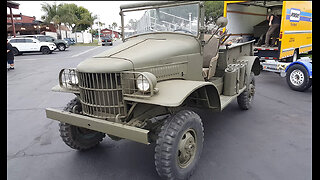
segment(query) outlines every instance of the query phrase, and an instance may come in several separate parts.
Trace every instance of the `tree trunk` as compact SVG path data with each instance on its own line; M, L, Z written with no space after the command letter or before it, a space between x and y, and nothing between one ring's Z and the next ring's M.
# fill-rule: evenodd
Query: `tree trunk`
M60 39L62 39L62 34L61 29L60 25L61 27L60 23L59 25L58 28L59 26L59 31Z

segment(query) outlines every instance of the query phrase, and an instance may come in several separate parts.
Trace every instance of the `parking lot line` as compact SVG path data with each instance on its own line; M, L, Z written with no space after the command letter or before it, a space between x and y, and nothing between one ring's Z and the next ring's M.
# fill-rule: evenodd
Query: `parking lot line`
M70 57L76 57L86 53L95 49L99 48L100 46L93 48L80 53L76 54Z
M19 59L15 60L16 62L23 61L39 61L39 59ZM42 58L42 60L46 60L53 59L55 58Z

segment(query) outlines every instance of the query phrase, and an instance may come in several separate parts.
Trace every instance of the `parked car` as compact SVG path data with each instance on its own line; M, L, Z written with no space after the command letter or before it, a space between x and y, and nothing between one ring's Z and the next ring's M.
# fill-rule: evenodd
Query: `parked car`
M65 42L66 40L69 46L72 45L76 44L75 40L72 38L64 38Z
M37 39L33 38L11 38L9 42L10 42L13 48L13 54L16 55L21 55L22 53L33 52L42 52L42 54L50 54L58 47L52 42L41 42Z
M55 44L59 50L60 51L65 51L65 49L69 47L69 45L67 41L59 39L57 39L51 36L45 35L21 35L16 37L26 37L35 38L42 42L51 42L55 43Z
M106 36L101 37L102 46L107 45L108 45L112 46L113 44L113 40L111 36L110 35L106 35Z

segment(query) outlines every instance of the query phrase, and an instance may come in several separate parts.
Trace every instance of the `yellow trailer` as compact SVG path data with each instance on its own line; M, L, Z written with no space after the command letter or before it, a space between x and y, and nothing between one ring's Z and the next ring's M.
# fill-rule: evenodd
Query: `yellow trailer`
M260 36L267 32L269 26L266 19L268 14L268 11L277 14L281 19L280 31L276 40L275 47L268 47L266 48L257 46L254 50L256 55L262 60L280 60L293 61L297 60L299 54L312 51L312 1L224 1L224 17L227 17L228 21L227 29L231 35L231 39L234 38L242 37L244 41L254 39L258 40L259 36Z

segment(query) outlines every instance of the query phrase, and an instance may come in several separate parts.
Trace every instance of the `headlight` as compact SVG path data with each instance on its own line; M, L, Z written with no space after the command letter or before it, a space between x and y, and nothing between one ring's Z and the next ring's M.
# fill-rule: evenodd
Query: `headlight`
M142 75L139 75L136 81L137 86L139 90L145 92L149 90L150 89L150 85L147 79L147 78Z
M139 75L138 76L136 80L136 84L138 89L143 92L148 92L153 91L154 87L155 88L157 81L155 76L151 73L147 72L144 72Z
M69 82L67 82L71 85L77 85L78 83L78 79L76 75L75 76L73 75L71 76L69 76Z
M59 81L60 87L67 89L76 90L78 89L78 80L77 76L76 69L72 68L70 69L62 69L59 74Z

